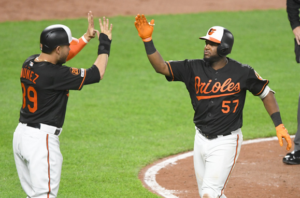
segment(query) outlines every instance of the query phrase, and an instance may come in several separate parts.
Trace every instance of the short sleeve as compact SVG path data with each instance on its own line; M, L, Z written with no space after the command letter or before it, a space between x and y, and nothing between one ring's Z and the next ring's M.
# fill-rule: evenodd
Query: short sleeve
M81 69L64 66L60 66L57 70L53 81L53 89L60 90L81 90L85 80L86 76L86 71L85 69Z
M86 70L86 77L84 83L84 85L92 84L94 83L98 83L101 79L99 71L100 70L96 67L98 66L93 65L91 68L87 69Z
M252 68L250 68L250 69L247 80L246 81L246 86L249 91L254 95L259 96L264 90L268 84L269 82L268 80L264 79Z
M189 81L191 74L192 70L190 64L188 60L183 60L185 61L168 61L166 62L168 66L170 74L170 76L166 76L166 79L169 81L180 81L185 82Z

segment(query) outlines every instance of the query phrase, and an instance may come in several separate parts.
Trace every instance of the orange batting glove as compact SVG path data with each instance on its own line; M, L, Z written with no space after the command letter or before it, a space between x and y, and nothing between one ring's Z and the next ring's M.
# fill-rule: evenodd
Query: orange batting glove
M287 141L287 146L286 150L290 150L292 146L292 142L287 130L284 126L285 125L281 124L276 127L276 132L280 146L284 146L283 145L282 137L283 138Z
M148 42L152 40L152 34L154 27L154 20L153 18L149 24L146 18L142 13L142 15L138 14L135 18L135 26L138 32L138 34L142 39L144 42Z

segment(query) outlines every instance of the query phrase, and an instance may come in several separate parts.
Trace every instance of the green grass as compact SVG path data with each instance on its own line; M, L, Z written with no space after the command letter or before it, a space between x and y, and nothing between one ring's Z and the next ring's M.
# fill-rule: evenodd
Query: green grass
M168 83L163 76L155 73L147 59L143 44L134 26L134 16L128 17L117 16L109 20L114 24L112 48L107 70L103 81L98 84L85 86L81 92L71 90L63 132L60 137L62 154L64 158L59 197L157 197L144 188L138 178L139 169L160 158L173 154L193 149L194 130L193 119L193 111L188 93L183 83ZM176 15L164 15L148 16L148 19L154 18L156 23L153 38L155 45L165 60L176 60L202 58L204 42L197 38L206 34L209 27L216 25L223 26L231 30L235 37L235 43L230 57L253 67L262 77L270 80L269 86L275 90L283 121L291 134L295 134L297 103L300 89L299 76L300 67L296 64L293 49L293 35L284 9L273 11L222 12ZM49 24L61 23L70 27L74 37L79 38L86 30L86 19L27 22L10 22L0 23L1 50L0 107L0 162L0 197L25 197L20 185L14 162L12 150L12 139L14 130L17 125L22 99L21 89L19 78L21 65L28 56L39 52L39 34ZM244 125L242 129L245 139L274 136L275 132L273 124L259 98L248 93L244 113ZM66 65L86 69L93 64L97 53L97 40L92 40L81 53Z

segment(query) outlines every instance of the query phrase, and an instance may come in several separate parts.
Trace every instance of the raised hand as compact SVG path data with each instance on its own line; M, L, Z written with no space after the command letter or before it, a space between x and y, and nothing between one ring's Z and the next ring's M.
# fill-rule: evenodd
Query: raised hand
M109 27L109 19L106 19L104 15L103 19L103 23L101 20L102 19L99 19L100 31L101 31L100 33L98 32L97 31L98 35L98 39L100 34L101 33L103 33L107 35L110 40L112 40L112 29L113 25L111 23Z
M135 26L138 32L138 34L142 39L144 42L148 42L152 40L152 35L154 28L154 20L153 18L149 24L146 18L143 14L141 15L138 14L135 18Z
M93 38L94 38L96 34L96 30L94 28L94 23L92 11L89 11L88 14L88 27L87 31L84 35L85 39L88 41Z

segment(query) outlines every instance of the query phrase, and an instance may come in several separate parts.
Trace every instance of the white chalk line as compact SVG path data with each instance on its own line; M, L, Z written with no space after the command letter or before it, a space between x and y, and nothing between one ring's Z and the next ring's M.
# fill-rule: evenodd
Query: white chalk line
M167 159L151 167L145 172L144 181L151 189L151 190L160 195L166 198L178 198L175 194L180 192L176 190L170 190L166 189L159 185L156 181L156 176L160 169L164 168L169 165L175 165L178 160L184 159L188 157L193 156L193 150L189 152L175 156L175 157ZM262 138L251 140L247 140L242 143L242 145L261 142L278 140L277 136L273 137L267 138ZM295 138L295 135L292 135L291 138Z

